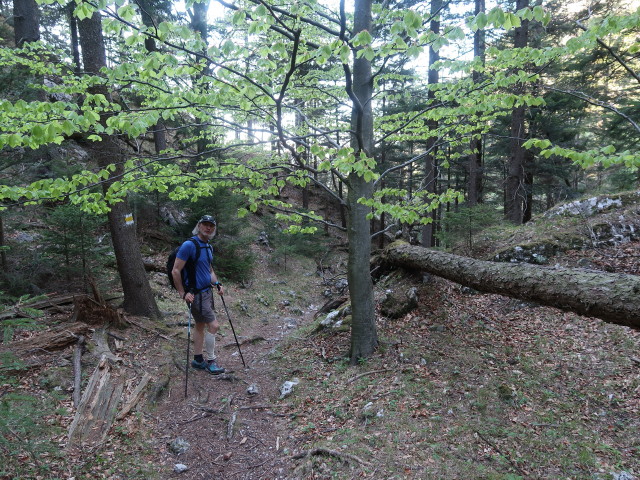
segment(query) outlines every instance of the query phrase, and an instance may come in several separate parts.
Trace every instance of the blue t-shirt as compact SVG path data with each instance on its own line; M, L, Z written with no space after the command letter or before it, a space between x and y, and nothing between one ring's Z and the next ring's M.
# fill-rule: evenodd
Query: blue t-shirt
M208 288L211 284L211 265L213 258L213 248L206 242L201 241L197 235L192 238L200 245L200 254L198 259L195 259L196 251L196 247L192 240L188 240L183 243L177 252L176 257L186 262L189 259L196 260L196 282L195 289L199 291ZM189 284L189 281L185 266L182 271L182 278L187 291L195 287Z

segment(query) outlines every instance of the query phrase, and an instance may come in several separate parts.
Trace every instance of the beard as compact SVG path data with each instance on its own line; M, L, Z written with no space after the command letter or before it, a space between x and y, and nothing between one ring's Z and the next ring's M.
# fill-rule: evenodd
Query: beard
M209 241L215 236L216 230L214 229L209 235L201 230L200 229L200 234L202 237L208 241Z

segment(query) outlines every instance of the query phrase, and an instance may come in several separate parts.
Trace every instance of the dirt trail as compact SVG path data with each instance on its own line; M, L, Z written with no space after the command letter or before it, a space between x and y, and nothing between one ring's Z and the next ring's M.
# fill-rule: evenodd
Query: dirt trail
M225 311L218 302L216 306L222 327L217 337L216 352L219 364L227 370L226 374L214 375L190 368L188 376L187 395L185 399L186 328L177 338L168 392L161 399L153 417L154 446L158 456L158 466L167 474L162 478L199 479L265 479L290 478L293 452L288 447L290 408L286 398L280 398L280 387L296 370L278 371L270 357L277 345L303 324L312 321L313 312L309 311L301 318L273 315L273 319L242 321L231 314L246 365L243 366ZM176 464L184 464L189 469L179 474L173 471ZM179 444L184 440L189 446L181 454ZM232 302L232 298L226 300L228 306Z

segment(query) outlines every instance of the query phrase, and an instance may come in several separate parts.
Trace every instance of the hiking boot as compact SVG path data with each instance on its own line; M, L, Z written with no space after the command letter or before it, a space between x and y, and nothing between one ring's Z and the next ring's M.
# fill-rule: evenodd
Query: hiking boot
M209 360L205 362L209 363L208 364L207 370L212 374L216 375L221 374L225 372L225 368L218 366L214 360Z
M202 369L208 371L209 373L217 375L225 372L224 368L220 367L212 360L204 360L201 362L194 360L191 363L192 367L198 369Z

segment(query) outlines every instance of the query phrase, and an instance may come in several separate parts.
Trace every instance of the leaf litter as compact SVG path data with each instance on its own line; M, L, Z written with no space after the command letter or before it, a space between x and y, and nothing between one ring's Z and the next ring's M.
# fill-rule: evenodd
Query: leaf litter
M218 345L219 362L230 371L220 377L190 370L187 393L184 397L186 328L164 326L142 319L119 334L125 337L123 369L131 376L153 375L155 381L143 403L115 424L105 442L77 452L63 452L64 432L72 421L73 406L65 395L59 396L56 413L45 418L51 429L50 441L55 448L39 461L25 450L18 458L21 462L48 462L46 478L319 479L344 478L469 478L506 479L533 478L608 479L620 471L636 477L640 474L640 332L496 295L481 295L439 278L418 286L419 308L396 320L378 318L380 346L374 355L354 368L348 363L349 333L335 330L316 330L312 304L321 304L319 278L313 275L302 277L299 272L313 269L307 264L276 274L297 289L298 301L274 311L252 297L275 295L276 282L256 279L251 290L229 287L226 297L240 340L261 337L264 341L242 344L249 369L243 368L225 317ZM572 266L585 258L600 268L637 274L638 243L610 249L568 252L557 261ZM18 382L2 386L2 393L23 391L45 396L48 388L41 378L50 364L20 374ZM280 385L297 377L299 381L292 393L281 399ZM190 446L182 453L174 453L168 446L179 437ZM291 328L289 308L301 311L297 328ZM177 304L168 291L163 293L168 306ZM173 470L177 463L188 467L180 474ZM246 392L251 384L258 388L258 395ZM58 360L70 357L70 352L62 352ZM129 382L129 393L138 382ZM410 276L402 281L416 283Z

